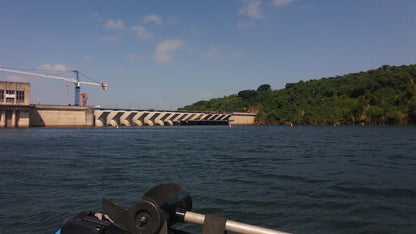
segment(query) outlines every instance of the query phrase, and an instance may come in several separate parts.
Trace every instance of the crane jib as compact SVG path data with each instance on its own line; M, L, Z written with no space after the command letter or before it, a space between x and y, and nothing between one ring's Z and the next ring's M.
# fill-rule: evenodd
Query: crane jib
M77 79L63 77L50 75L34 73L10 69L2 68L0 68L0 71L3 72L11 73L20 75L36 77L52 79L60 80L73 83L75 86L75 105L78 105L79 97L77 99L77 96L79 96L80 86L82 84L101 86L103 90L107 90L108 86L106 83L100 82L101 83L91 82L79 81L78 75L78 71L73 71L77 74Z
M17 74L20 75L30 76L37 77L53 79L61 80L73 83L74 83L78 82L76 80L72 78L68 78L56 76L54 76L43 74L34 73L21 71L8 69L0 68L0 71Z

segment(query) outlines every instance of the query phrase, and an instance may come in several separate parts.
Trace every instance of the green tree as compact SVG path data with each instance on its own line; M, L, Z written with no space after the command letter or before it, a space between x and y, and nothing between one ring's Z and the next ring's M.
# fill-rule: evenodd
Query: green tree
M254 98L257 96L257 92L254 90L243 90L238 93L238 97L240 97L244 100L246 100Z
M261 92L270 91L272 90L270 85L268 84L264 84L262 85L261 85L257 88L257 92Z
M389 123L393 124L416 123L416 87L414 81L416 77L416 65L400 66L393 66L385 65L377 69L316 80L300 81L296 83L287 83L284 89L274 90L267 84L260 85L256 90L242 90L236 94L221 98L217 98L206 101L200 101L180 109L182 110L215 111L258 111L256 119L261 124L283 124L291 122L301 124L330 124L334 123L349 124L356 124L362 122L373 124Z

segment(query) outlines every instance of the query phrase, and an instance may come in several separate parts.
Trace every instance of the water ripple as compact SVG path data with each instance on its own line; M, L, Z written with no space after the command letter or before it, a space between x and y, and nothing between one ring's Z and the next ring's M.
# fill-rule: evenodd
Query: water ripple
M140 199L144 192L160 183L172 182L180 184L192 194L194 211L226 216L233 220L296 233L416 233L416 186L414 182L416 167L416 142L415 127L372 127L284 126L235 126L231 128L224 126L186 126L182 127L166 127L92 128L70 129L61 128L1 129L0 134L0 227L0 233L52 233L58 229L64 218L84 210L101 210L100 200L104 197L128 206ZM193 231L201 230L183 225Z

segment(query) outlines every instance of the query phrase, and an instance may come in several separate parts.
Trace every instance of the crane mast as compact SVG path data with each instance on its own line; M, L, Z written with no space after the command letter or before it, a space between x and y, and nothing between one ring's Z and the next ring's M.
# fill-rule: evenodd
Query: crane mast
M74 103L79 104L80 91L80 87L79 83L80 81L79 77L79 73L76 69L75 71L77 84L75 86L75 92Z
M57 76L48 75L22 71L10 69L2 68L0 68L0 71L3 72L11 73L20 75L36 77L52 79L60 80L72 83L74 84L75 90L74 105L78 106L79 104L80 92L80 88L81 84L83 84L101 86L103 90L107 90L108 86L107 83L99 82L92 82L80 81L79 76L79 72L78 70L72 71L75 73L76 79Z

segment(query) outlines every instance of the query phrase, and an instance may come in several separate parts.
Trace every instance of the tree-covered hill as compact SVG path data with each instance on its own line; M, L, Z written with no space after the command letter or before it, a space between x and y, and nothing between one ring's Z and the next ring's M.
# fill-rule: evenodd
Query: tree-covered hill
M365 72L353 73L341 76L332 77L286 84L285 89L277 90L272 90L269 84L260 85L256 90L243 90L238 93L226 97L200 101L179 109L193 111L234 111L257 112L256 122L260 124L360 124L416 124L416 65L398 66L385 65L377 69Z

